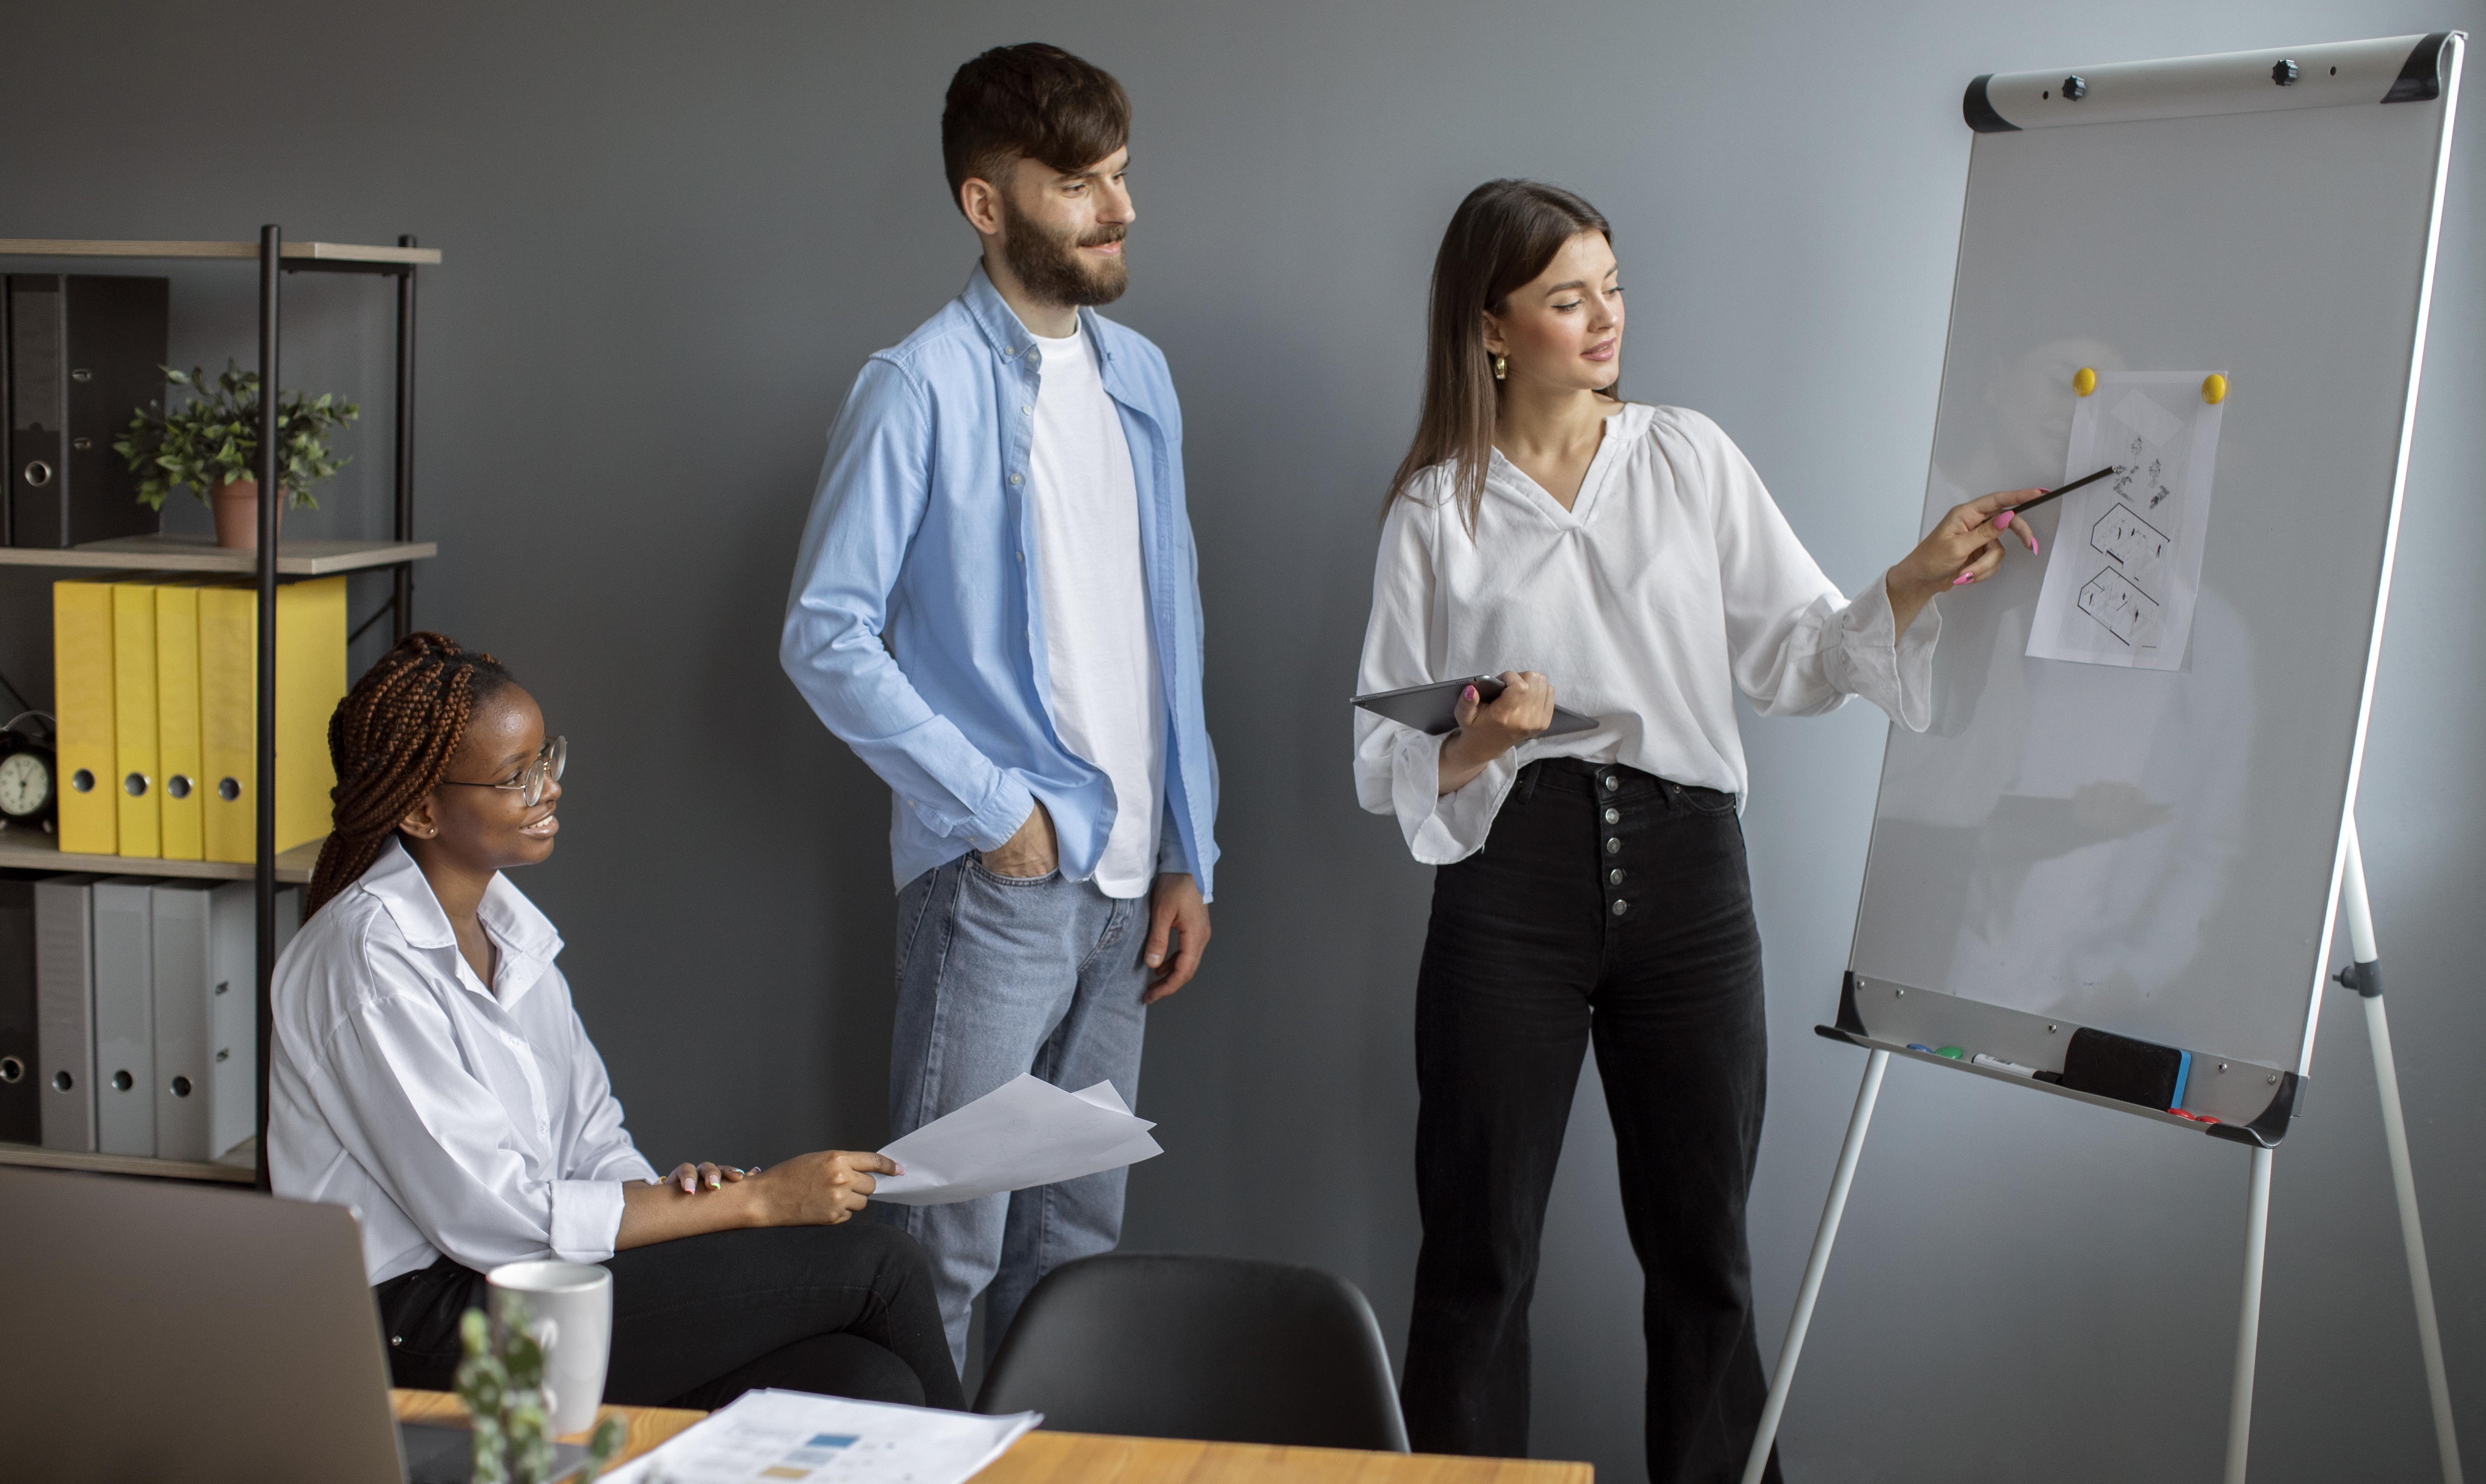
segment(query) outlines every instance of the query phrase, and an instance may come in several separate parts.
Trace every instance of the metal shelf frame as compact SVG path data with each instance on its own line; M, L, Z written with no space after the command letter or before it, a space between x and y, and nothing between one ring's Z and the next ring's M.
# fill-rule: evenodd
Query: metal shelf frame
M218 547L211 536L156 535L107 538L66 548L0 546L0 566L41 566L74 569L136 568L169 572L254 573L258 566L256 553ZM285 576L320 576L390 566L437 555L437 543L323 539L299 539L283 542L278 555L278 571Z
M255 244L246 242L0 239L0 257L255 261L259 269L258 371L262 396L259 448L259 542L251 566L257 585L256 866L257 1151L254 1183L262 1193L269 1189L266 1132L272 1025L270 996L277 943L278 853L275 848L275 715L276 588L281 569L295 564L278 550L279 473L277 424L279 402L283 274L290 272L347 272L395 279L396 343L394 403L394 540L402 547L413 545L415 479L416 271L422 265L439 263L439 251L419 248L413 235L401 235L394 248L311 242L287 243L279 224L267 224ZM364 565L387 566L393 574L391 597L380 612L391 616L395 639L411 632L412 563L432 548ZM152 1162L168 1166L161 1174L199 1179L198 1168L177 1162ZM122 1173L146 1173L142 1163L123 1157L111 1167ZM144 861L129 860L124 873L147 874ZM151 565L141 554L121 565ZM162 569L180 569L178 560Z

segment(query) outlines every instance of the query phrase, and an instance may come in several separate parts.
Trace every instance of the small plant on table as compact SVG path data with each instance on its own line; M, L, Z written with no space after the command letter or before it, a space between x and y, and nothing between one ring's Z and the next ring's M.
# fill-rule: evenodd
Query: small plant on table
M553 1484L558 1477L589 1484L620 1449L624 1432L617 1418L602 1418L589 1439L587 1461L566 1474L556 1474L543 1390L544 1351L528 1327L523 1302L512 1304L509 1322L496 1321L480 1308L467 1309L459 1324L464 1355L456 1372L456 1390L467 1410L474 1433L474 1484Z

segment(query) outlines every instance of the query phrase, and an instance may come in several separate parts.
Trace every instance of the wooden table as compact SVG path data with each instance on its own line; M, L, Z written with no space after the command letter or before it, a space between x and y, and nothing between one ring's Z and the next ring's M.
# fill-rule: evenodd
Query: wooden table
M1593 1484L1590 1465L1159 1440L1038 1431L1022 1438L1007 1454L976 1477L979 1484L1272 1484L1276 1481L1311 1481L1314 1484ZM704 1413L663 1408L605 1407L600 1415L622 1419L627 1438L616 1463L644 1454L699 1420ZM448 1393L396 1390L391 1395L400 1420L459 1423L465 1417L461 1405Z
M599 1422L608 1416L622 1420L625 1431L624 1443L613 1462L617 1464L646 1453L707 1415L704 1412L676 1409L606 1406L599 1409ZM396 1417L399 1421L465 1425L466 1414L461 1402L452 1393L392 1388L391 1397ZM584 1435L575 1435L567 1441L585 1443Z
M1143 1439L1037 1430L1021 1439L1004 1457L977 1476L977 1484L1272 1484L1276 1481L1312 1481L1316 1484L1591 1484L1592 1470L1588 1464L1491 1459Z

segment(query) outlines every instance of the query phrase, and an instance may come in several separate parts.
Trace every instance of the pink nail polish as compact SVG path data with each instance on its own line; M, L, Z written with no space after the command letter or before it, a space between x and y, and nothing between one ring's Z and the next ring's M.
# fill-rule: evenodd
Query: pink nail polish
M1474 701L1478 698L1478 693L1475 686L1471 685L1465 688L1463 695L1465 700Z
M2005 509L1998 514L1994 519L1993 523L1997 530L2003 530L2009 528L2015 512Z
M2032 556L2040 555L2041 550L2041 544L2036 537L2032 535L2030 548Z
M1971 573L1963 572L1956 577L1951 585L1955 587L1973 582L1975 576Z

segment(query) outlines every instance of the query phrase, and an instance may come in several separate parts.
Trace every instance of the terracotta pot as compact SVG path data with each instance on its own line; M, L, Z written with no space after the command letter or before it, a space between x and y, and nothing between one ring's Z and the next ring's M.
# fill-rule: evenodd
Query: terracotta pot
M210 502L214 514L217 543L222 548L256 551L258 544L259 523L258 483L253 478L220 482L210 490ZM278 517L280 531L284 510L283 496L281 491Z

